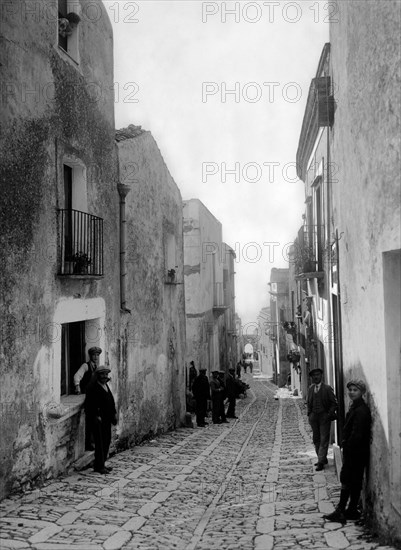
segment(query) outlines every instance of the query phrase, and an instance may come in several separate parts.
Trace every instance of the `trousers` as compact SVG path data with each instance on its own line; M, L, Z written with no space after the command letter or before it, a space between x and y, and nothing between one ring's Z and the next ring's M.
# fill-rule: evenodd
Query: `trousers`
M93 420L93 432L95 447L95 451L94 470L100 470L104 468L108 453L111 440L111 422L104 420L99 421L96 417Z
M327 455L330 438L331 422L326 412L318 413L311 412L309 416L309 422L312 429L313 437L313 442L318 459L318 463L324 464L327 459Z

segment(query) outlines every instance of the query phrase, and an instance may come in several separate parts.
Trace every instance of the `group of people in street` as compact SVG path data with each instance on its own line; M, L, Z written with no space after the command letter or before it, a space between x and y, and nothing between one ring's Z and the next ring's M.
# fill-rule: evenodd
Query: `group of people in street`
M230 367L227 373L222 370L213 370L211 379L209 380L206 374L206 368L200 368L199 373L194 378L191 374L191 369L195 368L193 362L191 362L189 381L192 394L195 400L196 423L198 427L204 427L209 424L206 420L208 409L211 408L212 416L212 422L215 424L228 423L228 418L237 419L236 412L236 400L240 395L245 393L249 386L245 383L241 381L235 368ZM225 405L228 404L227 411Z
M212 371L212 377L210 381L206 375L206 368L200 368L199 373L194 380L192 384L192 393L196 403L195 410L197 427L204 427L207 425L206 418L208 411L208 402L211 401L212 417L212 422L215 424L228 423L227 417L236 419L235 410L236 396L235 369L230 368L226 377L225 372L216 370ZM226 412L225 408L225 400L228 399L228 408Z
M358 519L360 515L358 508L363 480L364 472L368 464L371 433L371 413L363 397L366 392L366 385L362 380L352 379L347 384L350 405L342 431L342 466L340 474L341 490L339 502L334 512L323 516L326 520L344 523L348 520ZM99 359L102 352L101 348L95 346L88 350L89 360L81 365L73 377L76 394L85 393L84 405L86 417L86 450L94 450L94 471L101 474L107 474L112 470L105 465L108 455L111 438L111 426L117 424L117 414L114 398L108 385L110 369L99 365ZM211 407L212 419L213 424L229 423L227 419L236 419L236 399L250 387L240 379L242 363L238 363L236 368L230 367L227 372L220 370L212 370L210 382L204 368L200 368L198 374L193 361L190 362L189 383L195 402L196 423L199 428L206 427L208 411ZM307 412L317 459L315 466L316 471L322 471L328 463L327 455L330 442L331 424L337 418L338 402L332 387L323 382L323 369L315 368L308 372L312 383L309 388L307 398Z
M343 429L341 445L342 455L342 466L340 474L341 489L339 502L334 512L323 516L328 521L344 523L348 520L356 520L361 516L358 508L362 487L364 472L368 464L371 433L371 416L369 408L363 398L366 391L366 385L362 380L352 379L347 384L348 394L350 401L350 408L346 415ZM313 438L317 459L315 466L317 471L322 471L328 462L327 454L330 441L331 423L337 419L338 402L332 387L322 381L323 370L318 367L309 372L312 383L308 391L307 402L309 423L312 429Z

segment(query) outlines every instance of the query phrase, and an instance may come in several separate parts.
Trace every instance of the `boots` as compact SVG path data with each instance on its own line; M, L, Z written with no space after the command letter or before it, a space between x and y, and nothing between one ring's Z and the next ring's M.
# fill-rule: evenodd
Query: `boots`
M345 524L347 520L344 511L337 507L333 513L327 515L323 515L323 518L331 522L337 522L343 524Z
M360 515L361 515L357 508L359 503L360 491L360 489L355 489L351 490L349 506L348 507L345 511L344 513L346 518L350 520L356 520L360 519Z
M323 518L329 521L334 522L345 524L347 520L345 513L345 509L350 493L348 489L341 489L340 497L340 501L337 507L333 513L323 516Z

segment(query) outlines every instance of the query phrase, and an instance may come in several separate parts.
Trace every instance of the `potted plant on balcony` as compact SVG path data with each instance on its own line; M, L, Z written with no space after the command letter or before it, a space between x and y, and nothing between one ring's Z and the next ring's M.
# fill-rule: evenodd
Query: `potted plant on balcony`
M311 272L315 271L316 261L314 250L312 245L304 243L302 246L298 244L295 248L294 255L294 259L295 269L298 274Z
M91 260L87 254L81 251L76 253L72 256L72 260L74 263L73 273L76 274L83 274L88 273L88 268L91 263Z
M296 350L290 350L287 356L287 360L295 364L298 364L300 360L300 353Z
M174 269L169 269L167 272L167 281L168 283L172 283L176 282L176 270Z

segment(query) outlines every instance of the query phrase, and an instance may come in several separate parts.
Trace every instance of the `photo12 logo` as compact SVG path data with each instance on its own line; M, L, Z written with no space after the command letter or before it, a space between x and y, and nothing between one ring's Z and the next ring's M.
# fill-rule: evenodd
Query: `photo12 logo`
M236 242L232 247L228 247L225 243L218 243L205 240L202 244L202 263L207 263L214 255L218 261L224 264L228 255L232 254L231 249L235 254L234 263L246 262L249 263L256 263L263 260L273 264L277 258L283 258L287 261L290 259L289 250L294 243L293 242L282 244L277 241L265 241L261 243L255 241L251 241L244 243Z
M262 83L253 81L242 83L237 81L228 83L223 82L206 81L202 83L202 103L208 103L211 96L222 103L232 102L237 103L243 102L250 103L256 103L263 101L267 103L273 103L282 100L288 103L298 103L302 97L302 89L299 83L291 81L284 83L277 81L263 81Z
M314 23L339 23L340 9L338 2L334 1L297 2L293 1L286 2L278 1L248 2L214 2L202 2L202 23L209 23L213 21L218 21L221 23L240 23L253 24L257 23L270 24L281 21L291 24L297 23L307 16L313 17Z
M63 84L62 91L58 90L56 83L53 80L43 84L38 82L34 83L25 82L17 83L4 81L0 83L0 94L1 102L5 104L11 99L27 104L54 103L60 93L65 97L71 95L75 95L81 99L83 98L90 103L97 103L102 100L111 100L114 93L114 103L139 103L140 99L139 94L140 88L137 82L115 82L110 86L105 86L99 82L67 82Z
M250 183L276 183L283 181L290 183L296 183L301 181L297 174L297 166L296 162L288 162L284 164L277 161L252 162L242 163L238 162L228 163L224 161L218 162L209 161L202 163L202 183L209 183L212 179L214 183L218 182L223 183L239 183L243 182Z

